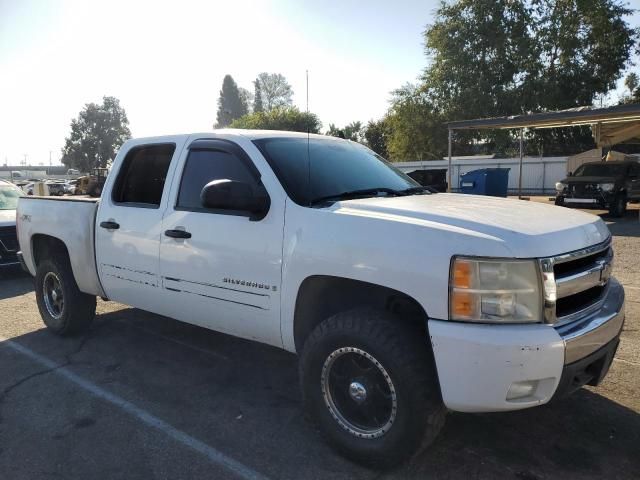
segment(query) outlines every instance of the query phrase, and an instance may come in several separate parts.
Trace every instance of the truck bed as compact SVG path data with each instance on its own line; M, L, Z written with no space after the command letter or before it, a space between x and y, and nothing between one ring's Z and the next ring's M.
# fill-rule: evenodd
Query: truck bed
M26 267L32 275L36 275L36 265L34 257L33 246L41 236L53 237L63 242L69 253L72 269L79 288L83 292L99 296L105 296L97 274L95 259L95 221L99 199L59 197L48 197L28 196L19 198L17 211L18 239Z

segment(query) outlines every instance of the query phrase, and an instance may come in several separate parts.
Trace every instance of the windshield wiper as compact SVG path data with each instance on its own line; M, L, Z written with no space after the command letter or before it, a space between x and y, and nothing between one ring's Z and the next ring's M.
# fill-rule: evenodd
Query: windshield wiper
M426 186L415 186L417 187L412 187L399 191L402 193L406 195L410 195L422 193L438 193L433 188Z
M366 189L347 191L336 194L319 197L311 200L310 204L315 205L327 202L351 199L357 198L359 197L374 196L380 193L385 193L389 195L400 196L406 195L405 191L391 189L391 188L381 188L376 188Z

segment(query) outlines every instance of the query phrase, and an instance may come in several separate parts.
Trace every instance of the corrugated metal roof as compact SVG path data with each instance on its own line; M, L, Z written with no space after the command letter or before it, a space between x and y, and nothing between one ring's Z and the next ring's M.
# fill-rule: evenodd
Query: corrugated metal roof
M514 116L455 121L447 123L448 128L454 130L495 129L540 128L565 127L583 125L601 124L606 125L640 121L640 104L627 104L612 107L602 108L581 107L565 110Z

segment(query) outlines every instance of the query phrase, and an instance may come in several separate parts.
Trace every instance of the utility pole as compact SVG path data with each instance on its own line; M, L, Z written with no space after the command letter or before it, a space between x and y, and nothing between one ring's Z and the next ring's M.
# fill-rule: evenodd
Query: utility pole
M49 165L51 168L52 164L52 160L51 156L52 154L52 152L50 149L49 154Z

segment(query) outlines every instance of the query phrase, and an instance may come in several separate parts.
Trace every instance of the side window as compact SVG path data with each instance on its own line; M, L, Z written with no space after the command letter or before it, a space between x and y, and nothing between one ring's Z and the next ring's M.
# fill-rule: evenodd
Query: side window
M114 203L129 204L133 206L140 206L158 208L160 204L167 174L175 148L175 144L158 144L135 147L127 153L119 172L112 195Z
M632 164L630 167L628 175L633 178L636 178L638 175L640 171L640 166L637 164Z
M231 153L219 150L206 150L191 150L185 164L180 187L176 208L190 210L202 210L200 194L205 185L214 180L226 179L244 182L255 187L257 183L255 177L243 162L237 157Z

